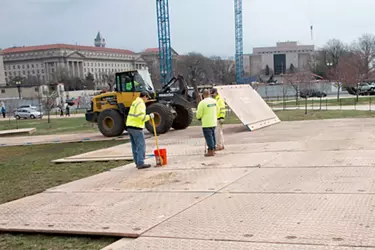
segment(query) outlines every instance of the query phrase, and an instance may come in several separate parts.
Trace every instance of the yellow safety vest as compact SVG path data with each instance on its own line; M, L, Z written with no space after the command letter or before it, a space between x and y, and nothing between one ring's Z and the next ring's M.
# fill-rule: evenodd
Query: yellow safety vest
M217 100L218 110L218 119L224 119L226 115L226 108L224 99L218 94L217 94L215 98L216 102Z
M217 126L217 114L218 108L216 100L210 97L206 98L199 103L198 106L196 116L198 120L201 120L203 129L204 128L215 127Z
M132 102L127 118L126 125L128 127L134 127L142 129L145 127L145 122L149 121L150 120L150 116L146 114L146 107L145 103L142 98L138 97Z

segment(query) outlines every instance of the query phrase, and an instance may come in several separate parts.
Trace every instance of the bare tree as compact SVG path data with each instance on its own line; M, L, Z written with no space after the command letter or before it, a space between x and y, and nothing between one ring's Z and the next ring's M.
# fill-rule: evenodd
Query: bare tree
M338 65L339 61L340 58L346 54L347 54L348 50L347 46L344 43L337 39L332 39L328 41L324 47L325 53L326 51L326 59L324 63L328 66L330 66L335 67Z
M357 95L357 102L358 100L359 91L358 89L359 83L367 78L367 67L361 63L363 59L359 53L353 53L350 55L341 57L338 64L336 68L333 72L338 81L342 83L345 87L349 93Z
M206 63L210 65L212 69L212 81L217 84L228 84L234 81L235 81L235 69L234 62L230 60L224 60L219 57L215 56L210 58L208 59L210 60L206 60Z
M313 59L310 66L310 70L317 75L321 76L321 77L330 79L332 76L332 69L336 68L341 57L347 55L350 51L349 47L341 41L337 39L330 39L323 47L323 48L315 53L312 59ZM340 88L340 85L336 86Z
M114 85L115 77L113 73L105 73L107 74L103 74L102 77L103 82L107 84L109 88L109 91L113 91Z
M40 90L41 92L41 102L43 106L43 109L47 112L48 122L49 124L51 121L50 119L51 111L58 106L56 101L58 97L58 95L57 91L52 91L49 86L45 85L43 86L42 86Z
M375 36L370 34L365 34L359 38L353 45L353 52L356 54L360 61L362 74L365 74L365 79L369 76L371 72L374 68L373 62L375 58Z
M190 53L185 56L180 56L178 61L176 63L176 67L177 65L176 71L180 74L184 76L188 84L193 87L197 97L199 97L199 93L198 86L205 84L211 84L213 81L213 71L211 65L210 66L211 61L207 58L200 54L196 53Z

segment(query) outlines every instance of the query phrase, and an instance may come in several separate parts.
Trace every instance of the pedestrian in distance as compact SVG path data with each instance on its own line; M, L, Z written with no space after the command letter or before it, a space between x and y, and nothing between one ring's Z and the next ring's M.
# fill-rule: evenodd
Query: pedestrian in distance
M6 118L6 111L4 105L2 105L1 109L2 117L5 118Z
M66 107L66 116L70 116L70 108L68 104Z
M203 99L198 105L197 109L196 118L201 121L202 125L203 134L205 138L208 149L208 152L204 154L207 157L215 156L216 142L216 138L215 131L217 124L217 108L218 108L216 100L211 97L209 90L203 90Z
M223 128L223 124L225 119L226 111L225 102L223 98L219 94L217 89L213 88L211 91L212 97L216 100L218 108L216 133L216 151L224 150L224 141Z
M63 117L64 116L63 105L61 105L59 106L60 110L60 117Z
M138 97L132 102L127 118L126 124L128 133L129 133L132 148L133 158L137 168L140 169L145 169L151 167L151 165L143 163L145 159L146 145L143 130L145 127L145 122L147 122L151 119L154 119L154 114L152 113L148 115L146 113L146 107L145 103L150 97L147 92L141 92L139 97Z

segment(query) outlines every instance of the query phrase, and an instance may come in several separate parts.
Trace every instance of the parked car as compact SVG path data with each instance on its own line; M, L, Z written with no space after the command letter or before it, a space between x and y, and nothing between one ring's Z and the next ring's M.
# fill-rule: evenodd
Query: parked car
M359 90L358 94L361 95L371 95L375 93L375 83L371 82L373 83L363 82L358 85L358 92Z
M43 113L40 112L36 110L28 108L22 108L24 109L19 109L15 111L14 116L17 120L21 119L33 119L40 118L40 120L43 116Z
M327 95L326 93L318 90L312 89L305 89L300 91L300 96L301 98L318 97L326 97Z
M37 108L37 107L30 105L22 105L17 108L19 109L31 109L36 110Z

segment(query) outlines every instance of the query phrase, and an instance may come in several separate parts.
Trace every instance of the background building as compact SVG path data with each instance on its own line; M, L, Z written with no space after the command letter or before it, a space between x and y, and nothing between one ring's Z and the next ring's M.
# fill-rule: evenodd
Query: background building
M253 53L248 55L244 55L244 70L247 75L259 75L265 73L266 68L269 68L270 74L275 73L273 74L277 75L288 72L286 71L292 66L297 70L304 70L308 68L311 56L314 52L314 45L298 45L297 42L278 42L275 47L259 47L253 49Z
M94 44L99 47L62 44L58 44L9 48L4 50L5 83L10 84L16 79L21 78L32 79L43 84L60 80L67 77L84 79L90 72L93 76L98 89L107 84L103 80L104 76L112 75L117 72L134 69L142 69L148 66L141 56L129 50L105 48L105 41L99 32ZM2 83L0 77L0 84Z
M3 58L3 52L0 48L0 86L1 86L6 84L5 75L4 69Z

